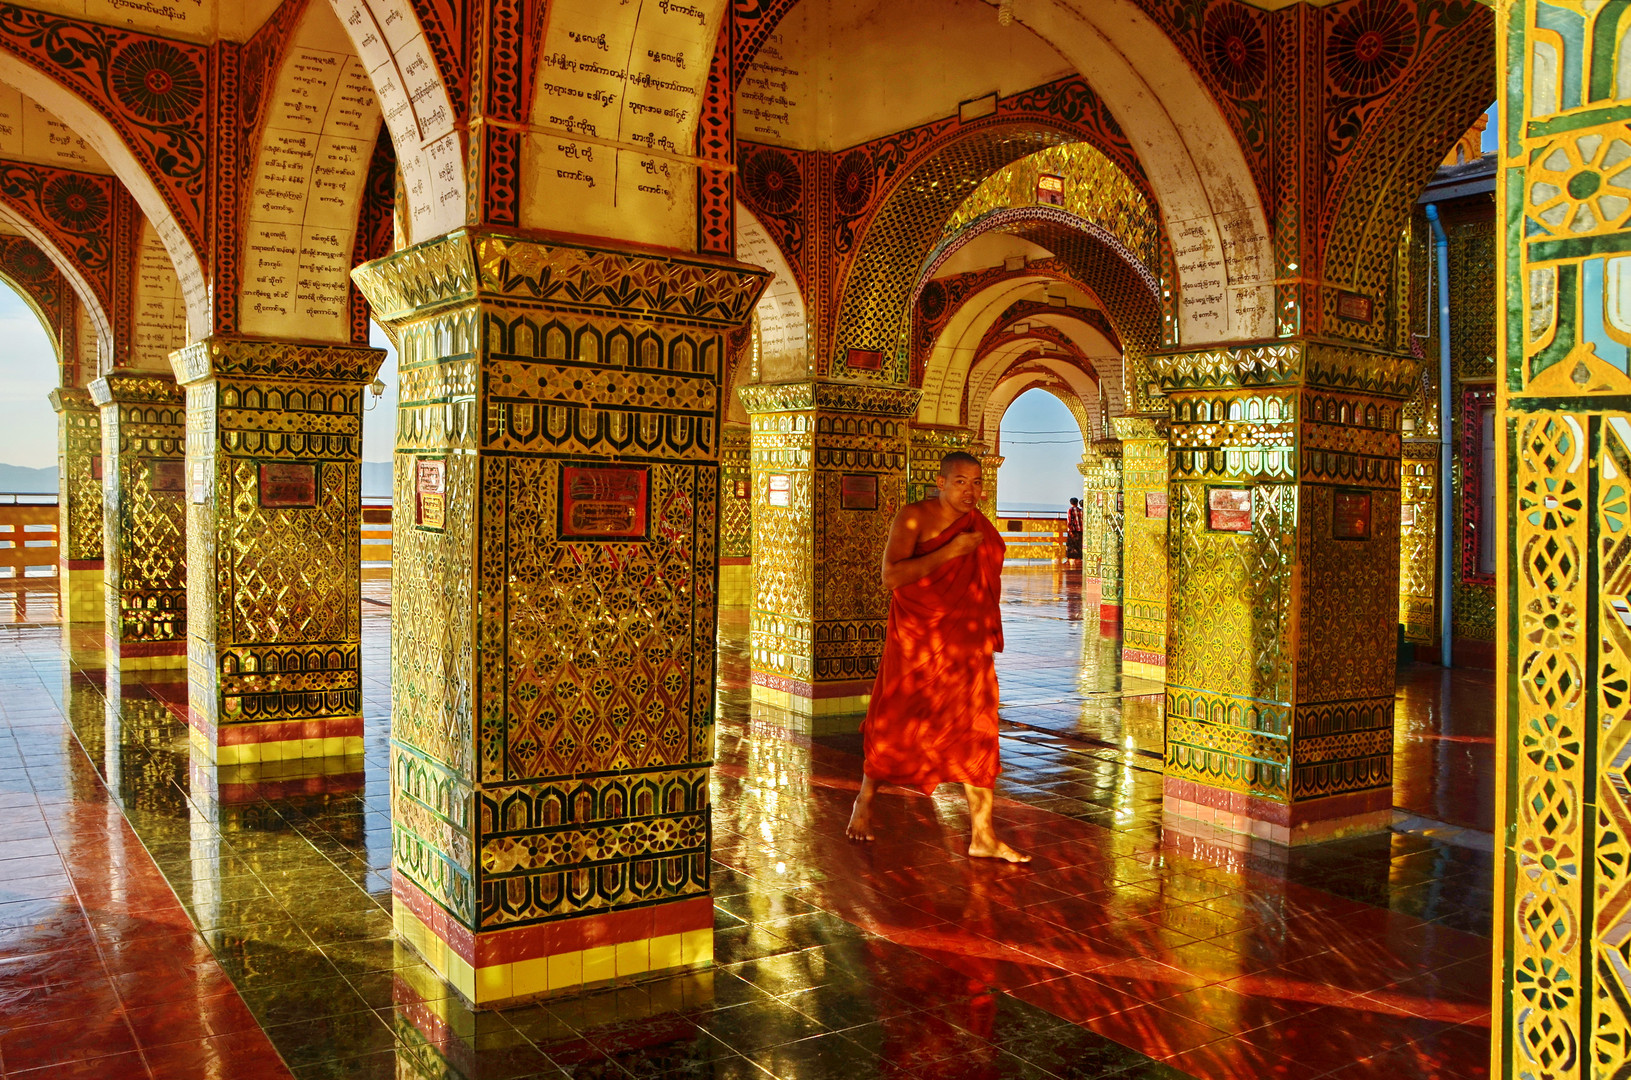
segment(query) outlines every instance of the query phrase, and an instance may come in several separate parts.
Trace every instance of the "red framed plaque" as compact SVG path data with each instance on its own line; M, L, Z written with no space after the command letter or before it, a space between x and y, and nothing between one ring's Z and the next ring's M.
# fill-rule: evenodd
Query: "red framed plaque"
M783 474L770 474L767 479L767 504L771 506L785 507L790 505L790 476Z
M883 353L878 350L872 350L849 348L846 354L846 363L848 367L855 370L880 371L883 366Z
M317 464L308 462L266 462L259 464L259 507L277 509L314 508L317 504Z
M1355 322L1369 323L1373 321L1374 304L1370 297L1360 294L1348 292L1338 292L1336 303L1336 314L1343 319Z
M185 462L180 459L166 459L148 458L148 465L151 491L184 493L186 487Z
M1333 538L1340 539L1360 540L1369 539L1371 526L1371 492L1339 490L1333 496Z
M415 526L439 531L445 527L446 510L445 459L422 459L415 459L414 479L415 483Z
M747 500L749 497L749 485L747 479L736 479L734 482L734 493L736 498L740 500Z
M91 456L91 475L94 480L99 481L103 480L103 464L101 455L98 453Z
M642 538L646 535L648 516L648 469L644 466L604 466L562 465L561 536L565 539L613 539Z
M876 474L844 474L840 480L840 507L846 510L876 510L878 506L878 478Z
M1211 530L1250 533L1252 526L1253 493L1250 488L1230 487L1213 487L1208 489L1208 523Z
M1145 493L1145 505L1144 516L1148 519L1166 519L1168 515L1168 496L1165 491Z
M1058 206L1063 206L1065 202L1064 178L1056 175L1043 174L1038 176L1036 194L1037 203Z

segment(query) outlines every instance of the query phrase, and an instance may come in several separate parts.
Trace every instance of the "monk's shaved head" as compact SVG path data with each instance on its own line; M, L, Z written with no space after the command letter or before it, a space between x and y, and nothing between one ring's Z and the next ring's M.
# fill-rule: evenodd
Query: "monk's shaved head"
M972 455L963 451L952 451L942 458L939 468L939 476L947 478L958 465L971 466L978 470L982 468L980 461Z

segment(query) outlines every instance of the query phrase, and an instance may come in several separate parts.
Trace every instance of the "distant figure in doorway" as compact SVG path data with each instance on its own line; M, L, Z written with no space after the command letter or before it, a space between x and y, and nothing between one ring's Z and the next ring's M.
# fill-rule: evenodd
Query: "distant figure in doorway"
M1071 498L1066 520L1065 559L1066 565L1080 567L1083 554L1083 511L1078 498Z
M994 781L1000 769L998 746L998 688L993 656L1004 647L999 604L1005 541L978 507L983 490L980 461L968 454L954 451L942 459L937 497L911 503L897 514L881 561L882 582L892 593L884 653L862 730L865 750L863 779L846 832L850 840L873 841L872 801L880 784L893 783L931 793L943 782L962 782L967 796L972 827L968 856L1026 863L1031 859L998 840L992 822Z

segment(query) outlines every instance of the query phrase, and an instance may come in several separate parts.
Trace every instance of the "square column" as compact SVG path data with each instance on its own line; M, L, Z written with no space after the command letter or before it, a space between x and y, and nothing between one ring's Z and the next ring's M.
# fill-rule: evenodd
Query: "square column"
M1167 661L1168 569L1167 557L1168 522L1167 423L1163 418L1117 417L1108 422L1122 445L1123 523L1123 556L1122 575L1123 675L1159 681L1165 678Z
M946 454L955 451L978 452L972 442L972 432L966 428L932 425L920 425L913 423L908 432L909 450L907 502L918 501L928 497L930 492L937 489L940 464Z
M1083 580L1096 580L1100 577L1104 524L1102 500L1095 498L1098 479L1102 471L1100 460L1092 450L1078 463L1078 470L1083 478L1081 499L1083 526L1081 571Z
M712 762L721 403L728 333L748 320L767 275L754 267L697 257L593 248L569 241L472 229L429 240L357 269L352 277L400 345L393 533L392 704L393 887L397 931L468 1000L483 1007L711 960L709 769Z
M720 456L720 546L718 595L721 607L746 608L752 603L752 532L750 455L751 451L751 430L747 425L725 424L722 429Z
M91 383L91 399L100 409L103 474L104 572L107 663L124 668L179 667L185 663L187 620L184 484L185 409L183 393L169 374L120 370Z
M1171 404L1171 641L1166 680L1166 806L1169 813L1285 845L1387 827L1390 818L1399 552L1400 412L1420 368L1415 359L1313 339L1164 355L1156 365Z
M744 387L739 393L753 421L754 596L751 617L751 664L754 699L803 715L857 715L865 710L882 651L890 597L879 581L879 562L893 518L907 498L908 418L916 412L919 390L816 381Z
M104 539L100 413L88 390L76 387L53 389L49 400L59 417L58 446L59 479L58 566L60 601L63 620L70 623L93 622L105 619L103 543Z
M1100 463L1092 495L1099 508L1101 523L1099 552L1100 608L1099 613L1101 634L1115 633L1120 627L1122 611L1122 565L1124 541L1124 495L1122 487L1122 446L1118 440L1106 439L1093 444Z
M172 365L187 394L189 720L194 741L221 766L362 753L360 646L360 490L363 392L383 360L383 351L365 347L309 345L236 338L206 338L172 354Z

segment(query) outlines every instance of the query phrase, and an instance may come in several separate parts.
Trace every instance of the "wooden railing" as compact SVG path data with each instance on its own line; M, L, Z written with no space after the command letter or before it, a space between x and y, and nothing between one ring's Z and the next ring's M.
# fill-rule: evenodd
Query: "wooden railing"
M361 526L361 560L364 565L389 565L392 559L392 507L389 500L365 499L362 509Z
M0 578L42 577L55 575L58 555L58 510L54 496L0 494Z
M994 520L1007 546L1006 561L1060 561L1064 554L1065 520L1061 518L1019 515L999 515Z

